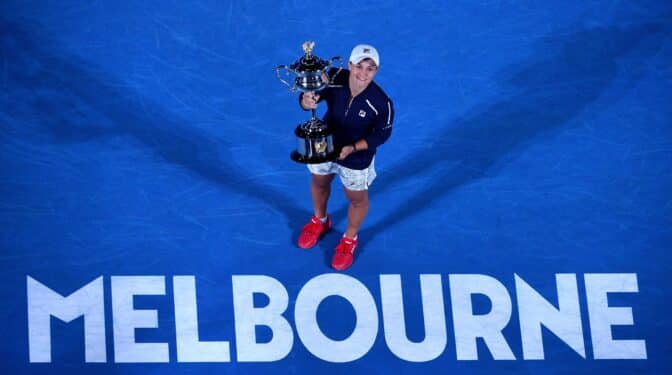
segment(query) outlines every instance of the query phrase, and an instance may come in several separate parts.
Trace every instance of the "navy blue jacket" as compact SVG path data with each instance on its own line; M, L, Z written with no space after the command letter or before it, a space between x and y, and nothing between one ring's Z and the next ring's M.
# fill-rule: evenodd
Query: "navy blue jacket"
M392 102L382 89L374 82L370 83L367 88L353 99L350 93L348 82L350 72L346 69L339 70L332 68L328 73L332 84L327 88L319 92L320 101L327 101L327 111L323 119L334 132L333 140L336 149L352 144L361 139L365 139L369 149L353 152L344 160L335 161L345 167L352 169L366 169L370 164L376 152L376 148L385 142L391 135L394 112Z

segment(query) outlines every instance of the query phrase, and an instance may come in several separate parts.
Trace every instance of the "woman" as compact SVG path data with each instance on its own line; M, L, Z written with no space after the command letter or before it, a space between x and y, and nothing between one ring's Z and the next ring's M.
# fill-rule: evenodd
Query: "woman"
M298 246L305 249L313 247L322 235L331 228L331 221L327 211L327 205L334 176L338 174L343 185L346 197L349 202L347 228L335 250L332 260L332 267L338 270L345 270L352 264L354 252L357 246L357 234L369 209L368 188L376 177L374 165L376 149L386 141L391 135L394 112L391 100L373 80L379 70L380 62L379 54L373 46L362 44L353 47L348 64L349 70L330 69L329 73L330 85L319 94L313 93L300 94L300 105L305 110L315 109L319 101L326 101L328 108L323 120L334 130L333 139L335 146L341 150L337 161L318 164L309 164L308 168L312 175L310 188L314 212L309 223L303 227L298 240Z

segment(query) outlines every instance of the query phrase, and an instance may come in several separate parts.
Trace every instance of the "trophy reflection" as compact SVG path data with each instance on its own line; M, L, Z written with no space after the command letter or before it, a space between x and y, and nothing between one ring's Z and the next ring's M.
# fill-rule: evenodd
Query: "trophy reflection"
M289 88L291 92L318 93L329 85L327 71L336 62L341 62L341 57L334 57L330 60L324 60L312 54L315 43L307 40L302 46L305 55L291 65L281 65L276 68L276 77ZM297 148L290 155L291 159L300 163L313 164L336 160L338 153L333 146L333 133L326 123L317 118L315 109L311 109L311 119L295 127L295 134L297 138ZM284 78L288 78L292 83L287 82L280 74L284 70Z

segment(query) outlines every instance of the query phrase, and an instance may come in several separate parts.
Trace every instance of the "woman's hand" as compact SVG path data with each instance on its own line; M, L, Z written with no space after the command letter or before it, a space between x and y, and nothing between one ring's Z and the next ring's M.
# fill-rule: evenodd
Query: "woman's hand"
M313 92L305 92L302 97L301 104L302 107L307 110L310 109L316 109L317 107L317 101L319 100L320 96L317 94Z
M346 158L355 151L355 146L353 145L345 145L341 150L339 156L339 160L342 160Z

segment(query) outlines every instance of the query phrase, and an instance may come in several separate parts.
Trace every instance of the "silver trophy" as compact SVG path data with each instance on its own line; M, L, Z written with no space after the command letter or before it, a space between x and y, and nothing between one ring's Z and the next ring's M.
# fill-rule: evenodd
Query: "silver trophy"
M334 57L329 60L324 60L312 54L315 43L307 40L302 46L305 55L291 65L279 65L276 69L276 77L289 88L291 92L318 92L328 87L330 83L326 71L337 62L341 65L342 61L340 57ZM315 109L311 109L312 115L310 120L297 126L295 132L297 139L297 149L292 152L290 156L292 160L300 163L311 164L321 163L334 160L338 157L338 152L334 149L332 133L327 124L317 118ZM289 79L293 84L282 78ZM284 76L280 72L284 72Z

